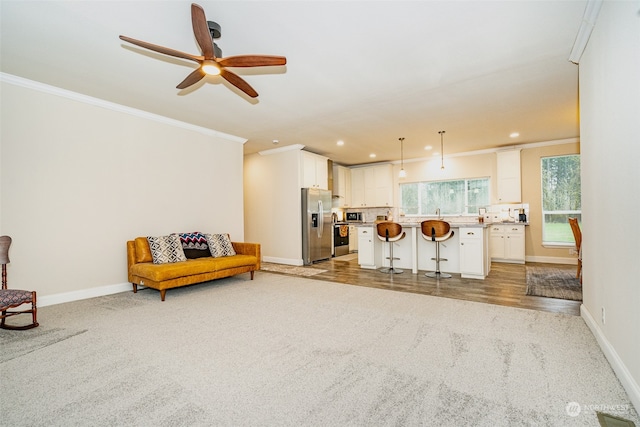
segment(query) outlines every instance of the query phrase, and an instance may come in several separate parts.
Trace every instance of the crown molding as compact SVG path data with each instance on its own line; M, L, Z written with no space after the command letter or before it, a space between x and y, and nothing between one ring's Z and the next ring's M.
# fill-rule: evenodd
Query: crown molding
M584 15L571 51L568 60L574 64L578 64L585 49L596 22L600 10L602 6L603 0L588 0L585 9Z
M224 133L211 129L191 124L156 114L115 103L46 84L6 73L0 73L0 82L22 87L87 104L133 116L196 132L202 134L238 143L244 144L247 139Z
M305 146L306 145L298 144L292 144L294 145L289 145L275 148L266 150L259 151L258 154L263 155L270 155L288 151L302 150Z

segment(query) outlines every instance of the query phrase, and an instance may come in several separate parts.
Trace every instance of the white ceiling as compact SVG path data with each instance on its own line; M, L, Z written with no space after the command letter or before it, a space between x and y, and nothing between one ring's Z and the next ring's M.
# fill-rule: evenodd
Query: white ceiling
M440 148L439 130L444 130L445 155L511 145L579 137L578 104L578 67L567 60L582 19L586 1L198 1L209 19L222 25L222 37L216 41L225 56L248 54L284 55L288 61L287 66L233 70L257 90L259 98L250 99L218 77L209 77L182 92L174 87L197 66L193 62L167 57L120 41L119 34L189 53L200 55L191 27L190 1L29 1L1 0L1 71L248 139L244 154L299 143L344 165L394 160L400 157L399 137L405 137L405 159L426 157ZM425 144L434 146L432 153L424 150ZM514 131L521 133L517 139L508 137Z

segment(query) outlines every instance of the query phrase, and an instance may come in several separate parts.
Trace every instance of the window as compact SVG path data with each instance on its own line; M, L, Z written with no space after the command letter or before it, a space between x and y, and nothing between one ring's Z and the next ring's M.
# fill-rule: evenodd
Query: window
M418 216L433 215L439 208L442 215L459 215L469 214L476 215L479 208L489 206L489 178L481 178L477 179L465 179L459 180L423 182L400 184L401 205L405 215L414 215Z
M581 192L580 169L580 155L567 155L561 156L541 158L542 191L543 244L567 246L574 245L574 238L568 221L568 217L576 217L581 223Z

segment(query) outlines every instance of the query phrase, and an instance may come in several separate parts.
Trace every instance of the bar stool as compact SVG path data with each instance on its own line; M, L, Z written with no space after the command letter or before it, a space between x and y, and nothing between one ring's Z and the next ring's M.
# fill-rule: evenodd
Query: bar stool
M390 267L380 269L379 271L384 273L395 274L403 273L403 270L393 267L393 263L394 259L400 259L393 257L393 244L398 241L404 238L406 234L403 230L400 224L393 222L381 222L377 224L377 235L380 240L389 243L390 251L390 256L386 258L390 260Z
M421 223L421 231L423 239L432 241L436 243L436 257L431 259L436 261L436 270L433 272L429 272L425 274L427 277L436 278L451 278L451 275L440 271L440 261L448 261L448 260L440 257L440 242L445 241L454 236L454 232L451 228L449 223L439 220L426 220Z

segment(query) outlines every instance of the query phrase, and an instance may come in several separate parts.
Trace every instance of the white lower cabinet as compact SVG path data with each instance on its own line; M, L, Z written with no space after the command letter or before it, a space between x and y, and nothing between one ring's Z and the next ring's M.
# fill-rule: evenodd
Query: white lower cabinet
M358 251L358 240L357 227L353 225L349 225L349 250L350 252L354 252Z
M488 273L490 264L488 261L487 250L486 228L473 227L475 228L459 228L460 266L461 277L466 278L477 278L484 279Z
M358 251L358 262L362 268L376 269L375 260L375 240L377 238L374 232L374 227L363 226L357 227Z
M492 224L490 231L490 251L492 260L498 262L516 263L525 264L525 224Z

